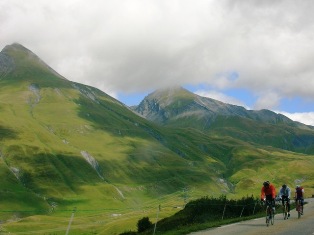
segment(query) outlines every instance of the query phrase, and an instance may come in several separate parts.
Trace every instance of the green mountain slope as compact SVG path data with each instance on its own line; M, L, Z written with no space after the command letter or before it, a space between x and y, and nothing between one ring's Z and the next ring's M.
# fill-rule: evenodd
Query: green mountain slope
M195 159L203 161L202 157L196 156L189 141L193 139L195 143L198 137L189 137L184 130L170 130L163 129L133 113L129 108L97 89L68 81L56 73L29 50L18 44L14 44L2 50L2 58L10 58L10 67L6 66L6 73L2 73L1 78L0 98L1 122L1 155L3 168L7 169L11 178L15 176L15 183L19 184L26 194L35 195L47 205L72 206L72 202L68 202L68 198L78 198L84 208L97 207L106 199L104 204L112 207L129 206L134 203L142 204L146 200L180 191L187 184L204 181L210 181L215 175L207 171L202 165L201 169L188 167ZM133 202L132 194L140 197L139 202ZM178 146L175 137L182 138L182 142ZM94 187L101 192L90 194ZM17 197L15 203L19 205Z
M283 115L267 110L247 110L242 107L228 104L212 99L199 96L179 87L169 89L158 90L148 95L138 106L134 107L134 110L149 120L164 126L194 128L211 135L226 136L230 136L248 142L260 144L297 152L314 154L314 128L291 120Z
M13 44L4 48L0 54L0 201L2 210L17 211L23 214L44 214L52 210L56 213L73 209L93 211L108 210L112 213L140 210L150 207L155 209L158 204L176 205L184 203L186 198L195 198L207 195L219 196L223 193L233 197L241 197L246 194L258 195L262 181L268 179L279 185L285 182L292 185L300 181L309 193L314 190L314 160L311 149L312 127L295 123L282 116L274 116L265 114L267 121L259 121L260 116L253 112L249 118L245 116L247 111L240 107L237 111L243 116L217 115L220 109L203 112L193 105L194 95L186 91L174 92L173 96L161 97L163 102L147 103L147 105L157 105L164 116L147 109L156 118L153 122L140 116L120 102L95 88L69 81L57 73L33 53L19 44ZM104 234L113 234L113 227L121 232L129 228L127 220L123 219L114 221L121 226L97 227ZM10 213L0 214L2 221L11 217ZM232 111L222 105L221 110L227 113ZM268 137L279 141L269 144ZM307 137L310 144L305 144L302 136ZM139 217L132 217L132 227ZM287 149L301 152L286 151L282 144L286 144ZM294 139L300 140L299 145L295 144ZM219 101L211 101L220 105Z

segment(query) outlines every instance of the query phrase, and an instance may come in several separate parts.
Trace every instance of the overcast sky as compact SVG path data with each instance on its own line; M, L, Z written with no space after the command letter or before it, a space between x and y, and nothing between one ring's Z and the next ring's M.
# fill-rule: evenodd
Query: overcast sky
M213 1L203 0L28 0L0 0L0 47L17 42L31 50L59 73L70 80L96 87L128 105L138 104L145 95L158 88L175 85L180 85L200 95L243 106L249 109L260 109L264 108L283 113L294 120L314 126L314 1L310 0L219 0Z

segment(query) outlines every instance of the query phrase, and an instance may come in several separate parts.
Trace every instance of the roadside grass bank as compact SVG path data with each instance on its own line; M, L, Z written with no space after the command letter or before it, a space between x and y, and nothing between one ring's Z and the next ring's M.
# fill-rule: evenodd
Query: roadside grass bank
M127 231L119 235L135 235L139 234L144 235L153 234L157 235L161 234L166 235L182 235L211 228L253 219L260 218L265 216L265 208L258 199L251 196L243 197L242 199L234 200L229 200L223 195L218 198L208 197L204 197L187 203L184 209L169 217L160 220L153 224L147 217L138 221L137 225L138 231ZM276 216L280 216L282 211L281 200L276 203ZM291 210L296 207L291 199ZM156 218L152 219L156 221Z

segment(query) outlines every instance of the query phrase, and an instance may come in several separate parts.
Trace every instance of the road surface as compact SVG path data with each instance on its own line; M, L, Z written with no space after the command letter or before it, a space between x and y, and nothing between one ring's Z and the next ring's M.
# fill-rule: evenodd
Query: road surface
M283 219L282 213L279 213L280 209L278 209L275 219L274 225L269 225L269 227L266 226L265 219L264 217L262 218L240 222L238 223L227 225L219 227L191 233L188 235L263 235L267 234L282 235L314 235L314 198L306 199L306 201L309 203L304 206L304 214L299 220L297 217L297 213L294 208L290 213L291 215L287 221Z

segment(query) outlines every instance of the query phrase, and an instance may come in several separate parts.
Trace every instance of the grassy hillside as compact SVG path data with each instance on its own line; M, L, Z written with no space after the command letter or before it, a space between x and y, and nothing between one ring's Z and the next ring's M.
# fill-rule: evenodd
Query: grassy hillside
M268 126L259 132L243 133L246 138L238 138L240 131L234 131L237 126L245 124L249 130L254 129L249 123L222 120L225 125L215 126L205 132L199 129L176 126L161 126L140 117L123 104L95 88L69 81L60 76L31 52L19 45L14 44L5 48L0 56L9 56L13 61L11 69L0 75L0 220L6 222L2 226L5 231L17 234L23 231L43 233L64 234L73 208L76 207L76 217L71 230L76 234L91 232L99 234L115 234L135 227L136 221L144 216L154 217L159 203L163 209L159 218L168 216L178 211L180 207L189 200L208 195L218 197L222 194L237 198L247 194L258 195L262 183L265 179L270 180L278 186L284 182L293 185L300 182L304 185L308 194L314 193L314 177L311 170L314 166L314 156L289 151L269 146L261 141L249 141L253 139L259 139L259 135L266 135L268 130L274 138L280 139L280 133ZM194 124L199 126L198 119L194 118ZM294 130L286 129L290 133Z
M203 132L210 136L232 137L247 142L263 145L271 146L285 150L309 154L314 154L314 127L293 121L283 115L275 113L269 110L247 110L242 107L228 104L212 99L199 96L179 87L168 89L158 90L148 95L138 106L134 107L134 110L153 122L166 127L179 128L192 128Z

